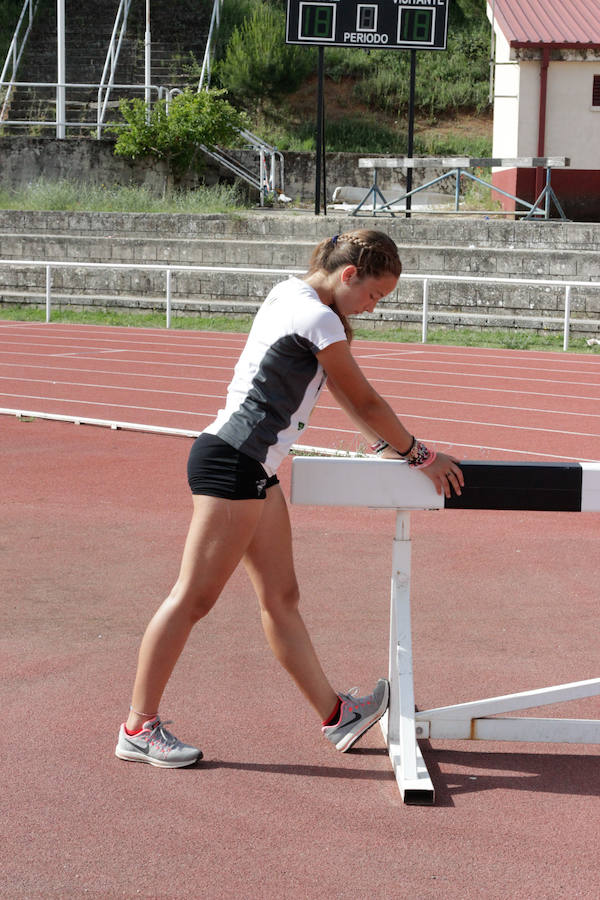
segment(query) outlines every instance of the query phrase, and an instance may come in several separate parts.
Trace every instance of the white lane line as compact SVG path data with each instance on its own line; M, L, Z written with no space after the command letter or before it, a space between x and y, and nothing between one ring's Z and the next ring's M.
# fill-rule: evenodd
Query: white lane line
M462 358L471 357L477 359L479 354L484 359L492 359L505 360L510 357L511 361L524 361L528 362L535 361L539 363L549 362L561 365L593 364L594 360L594 352L565 353L558 350L549 350L545 351L535 350L515 351L511 349L474 347L461 347L449 345L442 345L426 344L422 346L424 351L433 359L437 356L444 356L460 362Z
M413 395L404 396L386 393L385 398L388 402L400 400L422 404L427 403L452 405L467 407L483 408L487 410L501 410L513 412L538 413L537 414L596 418L600 419L600 413L581 412L575 411L546 409L533 407L525 407L496 404L471 402L460 399L453 399L449 400L436 398L421 397ZM335 410L340 408L336 406L318 407ZM407 411L403 411L402 416L406 417L412 414ZM25 381L30 379L23 379ZM31 379L33 381L38 379Z
M217 395L196 391L189 392L148 387L141 387L95 383L9 376L0 376L0 381L18 382L90 388L101 390L109 390L146 393L154 393L178 396L217 399L225 400L225 392ZM537 413L546 415L600 418L600 413L595 413L561 410L542 409L533 407L523 407L494 404L492 408L489 403L476 403L458 399L448 400L436 398L428 398L411 395L395 395L387 394L386 400L403 400L418 403L427 403L465 406L518 412ZM339 406L326 406L320 404L318 408L339 412ZM401 414L405 417L411 414L405 411ZM75 398L73 402L86 402ZM218 383L227 384L226 380Z
M172 350L166 351L119 349L112 350L95 347L83 347L78 349L65 350L59 353L50 353L44 354L49 357L65 355L72 355L84 359L89 358L82 354L91 352L102 354L110 352L117 353L125 357L131 356L133 361L140 361L139 356L149 356L148 364L162 364L154 362L153 356L171 357L196 358L204 348L199 348L180 353ZM33 356L39 359L42 354L39 352L9 349L10 354L14 356ZM239 358L239 354L232 355L228 354L214 354L208 358L223 359L230 359L236 362ZM22 346L31 347L30 342L22 342Z
M216 410L210 413L205 413L194 410L173 409L165 408L130 405L119 403L111 403L100 401L77 401L70 399L63 399L38 395L16 394L6 392L0 392L0 396L26 400L46 401L46 402L77 405L88 407L94 407L98 406L141 411L185 415L214 418L216 414Z
M588 400L596 403L600 398L595 396L554 393L543 391L533 391L464 385L432 381L413 381L403 380L399 382L404 386L411 386L441 388L464 391L475 391L489 393L513 394L525 396L543 397L573 400ZM78 367L64 367L52 366L29 363L23 363L20 368L27 369L40 369L51 372L58 371L77 373L103 374L131 378L151 378L167 380L198 382L202 383L205 379L186 376L182 378L177 375L171 375L155 373L131 372L126 372L110 369L89 369ZM217 380L211 377L211 382L228 384L230 379ZM0 361L0 366L14 368L14 363L5 363ZM380 381L385 381L395 385L398 381L390 379L376 379ZM200 366L200 368L216 368L211 366ZM493 408L495 404L483 404ZM386 392L386 397L393 396Z
M469 426L484 427L514 430L524 432L538 432L559 435L584 437L595 438L600 438L600 434L560 430L553 428L547 428L535 427L528 425L517 425L503 424L491 422L481 422L474 420L470 420L452 419L434 416L424 416L420 415L406 414L401 417L404 422L411 420L421 420L446 424L458 424L462 426ZM345 431L346 429L311 424L310 427L315 427L325 431Z
M22 369L40 369L46 372L52 373L61 371L76 374L86 373L87 374L101 374L138 379L147 378L159 379L178 382L185 381L202 383L206 383L206 378L194 378L189 376L182 378L176 375L170 375L153 373L121 372L112 369L108 370L104 369L88 369L77 367L63 367L32 364L26 363L21 366ZM220 380L211 377L211 383L218 383L229 384L230 379L224 379ZM0 366L14 368L14 364L0 362Z
M462 377L468 379L493 379L499 382L511 381L540 383L585 386L593 388L600 387L600 381L598 385L591 383L588 378L584 381L577 381L558 378L537 378L514 375L514 376L495 374L467 373L458 371L445 372L441 373L434 369L420 369L416 373L414 369L393 367L392 371L399 372L405 371L414 376L424 374L436 374L445 377L451 376ZM397 383L404 383L404 379L400 378L380 378L375 375L369 376L369 380L373 382L378 382L383 381ZM500 387L495 389L502 391L504 389Z
M500 376L496 374L466 374L462 372L443 372L444 377L451 376L476 379L493 379L500 382L509 381L528 382L544 384L584 386L590 388L597 387L588 380L582 381L573 381L561 379L552 379ZM133 365L146 365L156 367L169 367L201 369L208 369L232 371L234 364L230 366L189 363L180 361L168 362L135 359L129 360L121 359L120 363L125 364L129 362ZM396 384L417 383L421 382L408 382L400 376L396 378L380 378L376 376L370 376L370 381L374 382ZM391 371L400 372L407 372L412 375L421 374L429 374L436 375L441 374L434 369L421 369L416 374L413 368L401 368L395 367ZM78 355L77 359L84 361L105 361L104 357ZM21 351L11 355L18 356L31 356L39 360L39 354ZM504 387L482 389L489 390L505 391ZM238 357L215 357L219 359L231 359L237 361ZM471 389L468 385L464 389Z
M562 367L555 371L563 371L565 365L592 365L597 362L593 355L577 354L560 355L559 351L522 351L516 355L515 351L476 347L470 348L425 344L417 347L410 345L406 348L384 342L373 342L357 339L353 346L367 359L366 351L371 348L375 351L369 355L373 358L394 359L394 354L404 355L411 354L427 355L433 363L437 356L449 357L451 362L468 364L474 366L490 364L476 360L479 354L483 360L495 359L505 361L510 354L510 361L504 364L510 367L515 362L526 362L528 369L533 361L541 367L548 368L542 364L550 362ZM136 328L137 336L127 334L125 339L126 328L117 326L72 326L78 330L74 335L60 324L46 323L4 323L12 333L16 327L23 327L25 337L34 329L45 339L58 335L67 340L94 340L98 339L143 347L151 343L172 347L173 343L189 341L195 344L205 339L212 340L221 337L233 343L232 349L238 350L247 338L247 333L173 330L146 328ZM139 334L157 339L153 341L139 340ZM81 334L84 329L89 329L89 338ZM214 349L227 349L218 344ZM210 350L210 344L201 346ZM444 358L441 364L449 364ZM48 334L49 325L53 333ZM573 368L573 373L579 372Z
M583 375L589 373L583 372L579 369L568 369L554 368L543 364L531 366L515 365L511 363L507 363L503 365L474 362L453 359L449 361L438 361L428 358L425 362L429 365L437 363L441 366L460 365L470 369L491 369L498 370L493 377L500 377L504 378L513 377L522 377L519 375L509 376L505 374L508 371L523 372L528 373L537 371L552 372L556 372L562 375L566 374ZM395 371L397 366L369 366L369 368L391 369ZM592 374L597 374L600 378L600 365L596 364ZM414 365L419 365L420 360L416 360ZM475 377L480 377L478 373L473 373Z
M380 359L387 360L393 360L401 358L408 355L423 355L426 351L417 349L413 350L396 350L388 354L384 353L364 353L358 347L353 354L358 361L366 359L371 359L376 360Z
M194 391L186 392L165 389L136 387L129 387L121 385L112 385L97 383L86 383L67 381L59 381L48 379L0 376L0 381L20 382L61 386L92 388L100 390L107 390L124 391L128 393L138 392L147 394L152 393L164 394L170 396L176 396L225 400L225 391L216 395L203 393ZM76 398L70 398L75 402L95 402Z
M155 367L168 367L180 369L183 368L206 369L221 369L232 372L235 364L234 362L229 366L201 364L199 363L187 363L179 361L175 362L164 362L153 360L146 361L138 359L127 360L122 359L117 361L122 364L145 365ZM91 361L106 362L106 357L76 355L76 358L81 361ZM40 358L39 354L23 352L10 354L16 356L28 356L36 359ZM231 357L231 359L237 361L238 357ZM64 354L70 357L71 354Z
M193 355L200 350L204 351L211 350L221 351L230 349L239 355L239 348L235 347L230 348L219 345L212 345L196 344L181 348L183 352L179 353L172 345L165 344L163 349L154 349L146 344L112 340L105 342L110 344L121 343L127 346L105 348L101 346L100 342L91 340L74 347L72 342L55 341L50 343L43 342L37 343L30 340L0 340L0 345L5 345L9 347L22 346L45 350L62 346L70 348L70 352L87 352L91 350L100 353L110 352L128 354L187 355Z
M522 371L529 372L543 371L579 375L583 374L580 369L566 369L562 367L549 367L544 360L535 359L533 365L529 359L529 365L515 365L512 356L510 361L500 364L458 359L455 354L450 354L451 360L438 360L440 365L444 366L460 364L472 368L481 368L496 369L503 372L510 371L517 373ZM101 347L80 344L77 348L72 349L72 352L80 351L85 352L91 350L100 353L108 352L133 354L164 355L165 351L150 348L147 342L143 343L131 340L107 339L106 343L119 343L127 346L122 348L115 348L109 351L105 350ZM188 347L184 347L183 351L176 350L171 342L155 341L152 345L165 346L170 356L188 356L193 354L195 350L223 350L230 349L239 354L239 347L235 346L228 348L218 345L213 346L198 343ZM361 352L360 356L356 354L358 360L363 359L380 359L391 362L409 354L424 356L428 355L427 363L431 364L437 361L431 358L431 354L420 349L402 352L394 351L397 355L388 354L366 355ZM31 341L4 341L0 340L0 344L4 343L10 345L31 346ZM600 367L595 359L589 359L590 366L595 363L593 375L597 373L600 379ZM367 365L366 368L382 369L383 370L392 368L395 372L398 367ZM42 343L38 346L43 348L56 346L57 342L50 344ZM233 358L228 355L217 354L215 358ZM514 378L522 376L515 374L510 376L505 375L501 377ZM88 343L95 343L91 337ZM587 358L581 363L588 363ZM555 363L557 360L548 360ZM67 343L67 347L73 345ZM481 376L477 377L492 377L490 376Z
M0 415L7 415L19 417L27 417L81 424L96 425L114 429L131 430L141 432L192 437L196 437L199 431L182 429L138 423L130 423L111 420L106 420L74 415L66 415L30 410L6 408L0 408ZM565 461L584 462L597 462L597 460L563 455L550 454L542 452L500 447L478 444L469 444L437 439L426 436L423 440L449 449L460 447L481 451L498 452L521 455L538 458L540 457ZM325 448L296 446L291 449L300 450L304 449L316 452L330 452L332 448ZM357 433L348 431L347 433L357 437Z

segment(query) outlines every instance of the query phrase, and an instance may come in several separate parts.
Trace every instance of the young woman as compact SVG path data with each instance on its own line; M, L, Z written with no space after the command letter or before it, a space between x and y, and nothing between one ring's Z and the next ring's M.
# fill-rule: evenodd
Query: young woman
M208 613L241 560L258 596L263 627L271 649L318 714L324 735L338 750L345 751L381 717L387 708L389 689L386 679L380 679L371 695L359 697L334 691L321 667L299 611L299 592L294 570L289 513L275 472L306 423L326 380L333 397L352 418L374 451L386 456L399 457L423 471L445 495L460 491L464 478L454 459L425 447L406 430L387 403L368 382L351 354L348 317L374 310L379 300L395 289L402 269L395 243L385 234L370 230L358 230L323 240L313 252L308 273L303 279L293 277L274 287L259 310L229 387L225 407L192 445L188 466L188 478L193 497L193 513L178 580L150 622L142 640L129 717L120 730L116 753L119 758L165 767L189 766L202 756L200 749L181 743L165 726L157 714L162 694L193 626Z

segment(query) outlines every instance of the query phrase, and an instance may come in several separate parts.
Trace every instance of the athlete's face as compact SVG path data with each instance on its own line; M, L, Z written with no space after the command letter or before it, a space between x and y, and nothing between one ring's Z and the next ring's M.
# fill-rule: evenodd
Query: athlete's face
M395 275L388 273L376 277L368 276L360 279L355 266L346 266L340 274L340 280L335 295L335 300L341 312L345 315L358 315L364 312L372 312L380 300L392 292L396 287L398 279Z

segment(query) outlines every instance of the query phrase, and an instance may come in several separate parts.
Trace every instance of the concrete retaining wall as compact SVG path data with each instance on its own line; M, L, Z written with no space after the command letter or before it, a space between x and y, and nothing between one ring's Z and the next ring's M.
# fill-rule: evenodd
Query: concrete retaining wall
M153 214L0 212L0 258L16 260L14 265L0 266L0 295L2 302L44 302L45 268L20 265L17 260L30 259L114 263L116 267L92 271L81 266L54 270L52 288L55 301L75 305L126 306L137 308L164 308L165 273L117 268L116 264L131 263L305 269L312 248L322 237L360 227L377 227L391 235L399 246L405 273L496 276L504 278L550 278L600 282L600 260L597 253L600 225L455 219L427 219L327 217L291 212L252 212L241 215L173 215ZM562 286L430 282L429 302L432 321L447 325L506 326L561 331L565 294ZM213 273L173 273L171 289L176 312L253 313L279 274ZM399 290L380 304L372 316L361 319L378 325L419 321L422 302L422 282L401 280ZM572 289L573 333L592 334L600 333L600 289L582 288Z
M25 185L41 178L52 179L72 179L76 176L92 184L109 186L134 184L147 187L157 192L162 190L165 183L167 171L164 164L147 159L133 162L113 154L114 142L108 139L74 138L59 140L49 137L0 137L0 184L7 186ZM284 157L285 191L292 199L314 203L315 179L315 152L295 153L285 152ZM330 201L337 185L354 185L368 189L372 182L372 172L358 168L358 159L364 154L328 153L326 165L327 194ZM220 180L233 180L232 174L207 159L201 176L191 175L184 180L184 186L192 188L202 183L213 184ZM385 191L393 185L404 187L406 179L401 172L383 170L378 177L380 185ZM230 152L258 176L259 169L258 155L251 151L238 150ZM415 170L413 181L415 187L441 174L434 170ZM440 190L454 191L454 186L449 181L442 183Z

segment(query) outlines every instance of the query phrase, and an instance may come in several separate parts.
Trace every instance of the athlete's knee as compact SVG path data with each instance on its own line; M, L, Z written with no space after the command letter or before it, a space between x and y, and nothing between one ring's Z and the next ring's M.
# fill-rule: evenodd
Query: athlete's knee
M300 597L298 584L294 581L284 587L272 591L260 598L261 606L262 611L267 613L274 619L298 610Z
M215 604L218 598L218 592L205 588L201 589L190 586L183 585L178 582L174 586L169 595L167 602L180 612L188 617L192 624L195 624L207 615L211 610Z

